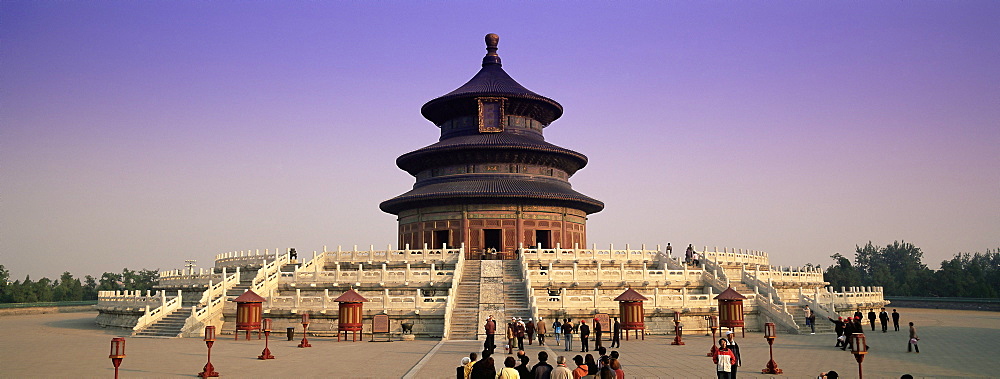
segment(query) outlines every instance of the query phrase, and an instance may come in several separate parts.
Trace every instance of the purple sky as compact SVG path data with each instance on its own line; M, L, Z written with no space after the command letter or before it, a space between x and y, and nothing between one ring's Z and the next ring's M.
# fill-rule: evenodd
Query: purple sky
M127 268L172 269L193 258L206 268L218 252L295 246L301 253L339 245L396 244L396 218L377 209L379 202L409 190L414 179L394 166L395 157L437 141L439 130L419 115L420 105L463 84L478 71L486 33L498 33L504 69L525 87L562 103L566 114L546 129L546 140L588 155L591 163L571 179L576 190L605 202L607 209L590 217L588 239L600 246L686 244L765 250L776 265L830 264L833 252L852 254L856 245L904 240L920 246L931 269L956 253L1000 248L1000 1L786 2L457 2L4 1L0 6L0 260L16 279L54 277L67 270L79 277Z

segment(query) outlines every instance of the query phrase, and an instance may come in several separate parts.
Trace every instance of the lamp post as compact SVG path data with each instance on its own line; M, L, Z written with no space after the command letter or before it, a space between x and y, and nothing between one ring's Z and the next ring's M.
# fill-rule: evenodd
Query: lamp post
M713 340L712 346L710 350L707 354L707 356L714 356L718 349L718 348L715 342L716 340L715 336L717 331L719 327L719 321L718 316L712 315L714 316L708 316L707 318L709 322L709 328L711 329L712 337L712 342Z
M300 348L311 347L307 339L307 330L309 323L309 313L303 313L301 322L303 326L303 338L298 347Z
M862 364L864 358L868 351L868 347L866 344L866 336L862 333L856 333L851 336L853 345L852 348L852 353L855 357L859 367L859 379L863 379L863 375Z
M219 372L214 371L214 367L211 363L211 350L214 343L216 339L216 330L215 326L206 326L204 340L207 346L208 350L208 360L201 373L198 373L198 376L203 378L212 377L219 377Z
M777 363L773 359L773 343L776 336L776 328L774 323L769 322L765 324L765 337L768 341L770 358L766 368L762 370L762 373L767 374L782 374L782 370L778 367Z
M671 342L671 345L686 345L682 340L682 327L680 322L680 318L681 314L678 310L674 312L675 334L674 342Z
M125 356L125 338L121 337L116 337L111 339L111 348L109 357L112 361L115 369L115 378L118 378L119 367L121 363Z
M262 352L258 359L262 360L273 359L275 358L269 350L269 335L271 331L272 325L272 319L268 318L264 318L262 327L265 338L265 348Z

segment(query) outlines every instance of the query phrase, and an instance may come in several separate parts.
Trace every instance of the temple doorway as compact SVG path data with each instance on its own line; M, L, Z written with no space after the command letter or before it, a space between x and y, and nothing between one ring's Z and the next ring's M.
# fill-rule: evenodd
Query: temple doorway
M536 230L535 235L535 239L536 245L541 247L543 249L551 249L552 247L551 241L552 231L550 230Z
M447 246L452 246L449 239L450 231L448 230L438 230L434 231L433 238L433 242L432 246L436 249L441 249Z
M496 251L503 251L502 229L484 229L484 248L488 250L492 249Z

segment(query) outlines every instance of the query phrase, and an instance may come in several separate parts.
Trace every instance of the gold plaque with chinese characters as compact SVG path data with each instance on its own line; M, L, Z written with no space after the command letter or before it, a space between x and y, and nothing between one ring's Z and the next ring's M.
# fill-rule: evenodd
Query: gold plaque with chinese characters
M504 108L505 98L499 97L481 97L477 98L479 115L479 132L503 132L505 125L505 121Z

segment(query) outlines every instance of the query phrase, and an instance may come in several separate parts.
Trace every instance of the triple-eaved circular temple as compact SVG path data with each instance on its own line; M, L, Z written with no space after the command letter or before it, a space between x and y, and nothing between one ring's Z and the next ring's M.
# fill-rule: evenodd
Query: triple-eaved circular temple
M573 190L568 179L588 164L586 155L546 142L542 131L562 115L563 106L520 85L503 70L497 50L497 35L486 35L487 51L478 74L458 89L425 103L421 113L442 131L438 142L400 156L396 165L416 178L412 190L380 203L381 210L398 216L397 247L337 248L298 254L291 248L219 253L211 268L160 271L156 292L101 291L98 304L97 324L130 329L131 334L164 337L201 336L210 325L225 335L262 328L264 318L272 319L274 330L307 328L310 335L337 335L350 341L380 338L411 339L414 335L455 340L485 339L483 323L489 314L498 318L496 345L503 345L504 324L511 316L548 322L555 319L600 320L608 331L613 316L622 319L622 327L639 339L646 334L675 334L683 323L684 331L704 333L714 327L761 330L771 322L788 334L805 331L805 308L821 317L834 317L885 305L881 287L830 288L818 267L774 267L764 251L690 246L690 257L681 243L675 256L669 243L663 246L587 248L587 216L602 211L604 203ZM832 329L832 324L821 322L816 329Z
M488 54L483 58L481 70L468 82L451 92L428 102L421 109L423 116L441 129L439 142L398 157L397 165L417 179L412 190L382 203L379 208L399 217L399 245L440 247L464 245L471 250L493 249L499 252L512 253L519 247L586 246L586 215L601 211L605 204L573 190L568 179L587 164L587 157L580 153L545 142L543 130L561 116L564 108L557 102L526 89L504 71L497 50L498 36L489 33L486 37Z

